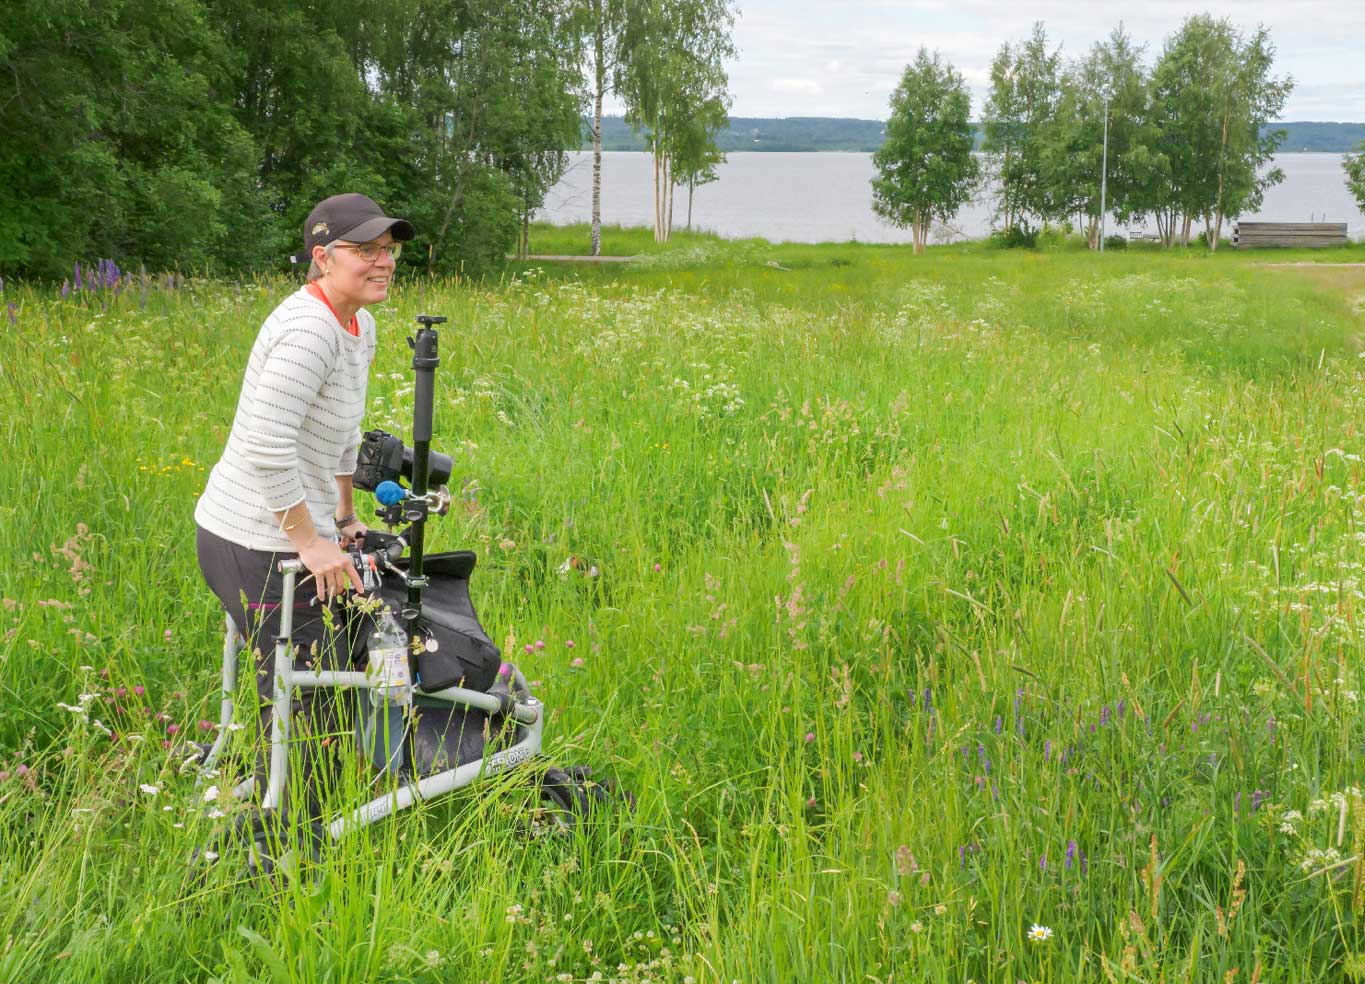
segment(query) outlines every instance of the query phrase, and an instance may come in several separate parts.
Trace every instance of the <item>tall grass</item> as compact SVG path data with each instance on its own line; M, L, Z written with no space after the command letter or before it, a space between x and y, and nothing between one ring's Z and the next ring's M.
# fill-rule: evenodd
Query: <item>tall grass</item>
M417 312L445 313L436 429L462 483L461 508L435 528L436 546L479 550L473 593L485 626L526 669L549 708L548 758L607 768L639 801L568 839L526 836L526 792L515 775L399 816L331 849L292 878L247 882L234 858L190 859L236 812L179 768L184 742L214 718L220 619L192 559L192 504L223 442L253 335L289 285L279 280L72 296L6 286L14 317L0 398L4 444L0 600L0 981L446 981L1319 981L1361 973L1365 838L1360 695L1362 317L1350 294L1238 258L941 248L915 259L903 247L737 245L699 236L622 269L513 268L498 284L408 282L382 310L369 424L403 431L411 410L406 329ZM361 796L369 778L352 772L332 797L337 806Z

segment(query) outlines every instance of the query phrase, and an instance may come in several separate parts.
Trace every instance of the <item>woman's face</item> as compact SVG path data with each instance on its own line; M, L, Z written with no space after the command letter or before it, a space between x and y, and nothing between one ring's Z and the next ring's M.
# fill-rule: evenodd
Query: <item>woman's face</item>
M329 292L338 300L361 307L386 300L396 263L392 256L385 250L380 250L377 258L372 262L364 260L354 247L365 244L340 241L334 244L330 257L326 258L324 276ZM395 241L389 231L371 242L380 246L390 245Z

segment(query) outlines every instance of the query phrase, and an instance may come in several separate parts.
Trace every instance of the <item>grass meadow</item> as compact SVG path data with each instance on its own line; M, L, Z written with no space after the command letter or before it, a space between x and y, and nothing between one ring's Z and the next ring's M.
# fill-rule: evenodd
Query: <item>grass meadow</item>
M290 878L248 882L232 858L190 859L241 808L206 795L182 765L185 739L212 736L222 622L193 559L193 502L226 436L251 341L290 282L132 281L70 294L5 284L0 435L0 982L148 981L1095 982L1291 982L1365 980L1365 737L1361 654L1365 628L1365 270L1265 268L1266 255L940 247L913 258L908 247L727 242L696 234L612 268L514 266L487 284L406 280L382 309L369 424L407 432L413 391L406 337L418 312L443 314L435 444L456 458L459 509L434 526L434 547L478 550L473 596L489 633L524 667L548 707L547 758L608 769L639 801L568 837L527 837L525 794L515 775L418 808L341 843ZM587 232L535 229L533 251L566 251Z

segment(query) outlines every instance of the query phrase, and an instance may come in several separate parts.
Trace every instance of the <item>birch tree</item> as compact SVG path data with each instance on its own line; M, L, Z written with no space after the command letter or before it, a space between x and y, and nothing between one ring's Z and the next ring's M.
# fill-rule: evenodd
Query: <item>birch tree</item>
M892 96L884 144L872 157L877 176L872 179L874 212L898 226L912 228L913 253L923 254L932 220L949 221L973 194L979 180L979 165L972 153L975 135L970 120L970 95L962 76L950 65L921 47L914 62L907 66Z
M656 242L667 242L671 229L675 144L700 116L715 114L717 106L728 109L729 97L725 61L736 54L730 32L735 18L729 0L631 0L626 9L617 92L627 104L626 122L644 138L652 156L654 196L654 233Z
M603 102L611 80L618 71L620 36L625 16L625 0L586 0L590 31L593 111L591 129L593 152L591 208L590 256L601 255L601 186Z
M1052 186L1046 181L1044 160L1061 97L1060 50L1049 50L1044 24L1038 22L1029 38L1012 48L1008 43L999 50L991 69L992 86L983 117L985 136L984 146L1001 187L999 207L1006 232L1028 214L1041 219L1054 217L1057 209L1051 198Z
M1357 202L1360 208L1365 212L1365 143L1361 143L1356 154L1346 155L1343 160L1343 170L1347 187Z
M1152 75L1153 119L1159 133L1157 144L1163 170L1152 194L1158 226L1165 244L1188 244L1194 222L1202 220L1210 247L1216 249L1225 219L1258 207L1266 189L1284 179L1279 168L1263 169L1284 138L1283 131L1267 129L1265 125L1279 114L1292 87L1292 80L1272 78L1273 48L1263 28L1246 40L1226 21L1202 15L1189 18L1167 43Z

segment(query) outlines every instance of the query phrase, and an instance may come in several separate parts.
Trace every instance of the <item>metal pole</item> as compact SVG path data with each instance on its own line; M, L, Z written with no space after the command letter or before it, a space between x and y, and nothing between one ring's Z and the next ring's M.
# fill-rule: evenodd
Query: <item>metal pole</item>
M1104 252L1105 246L1104 242L1106 230L1106 202L1107 180L1107 140L1109 116L1109 95L1106 91L1104 106L1104 129L1102 159L1101 192L1100 209L1101 209L1099 251Z

